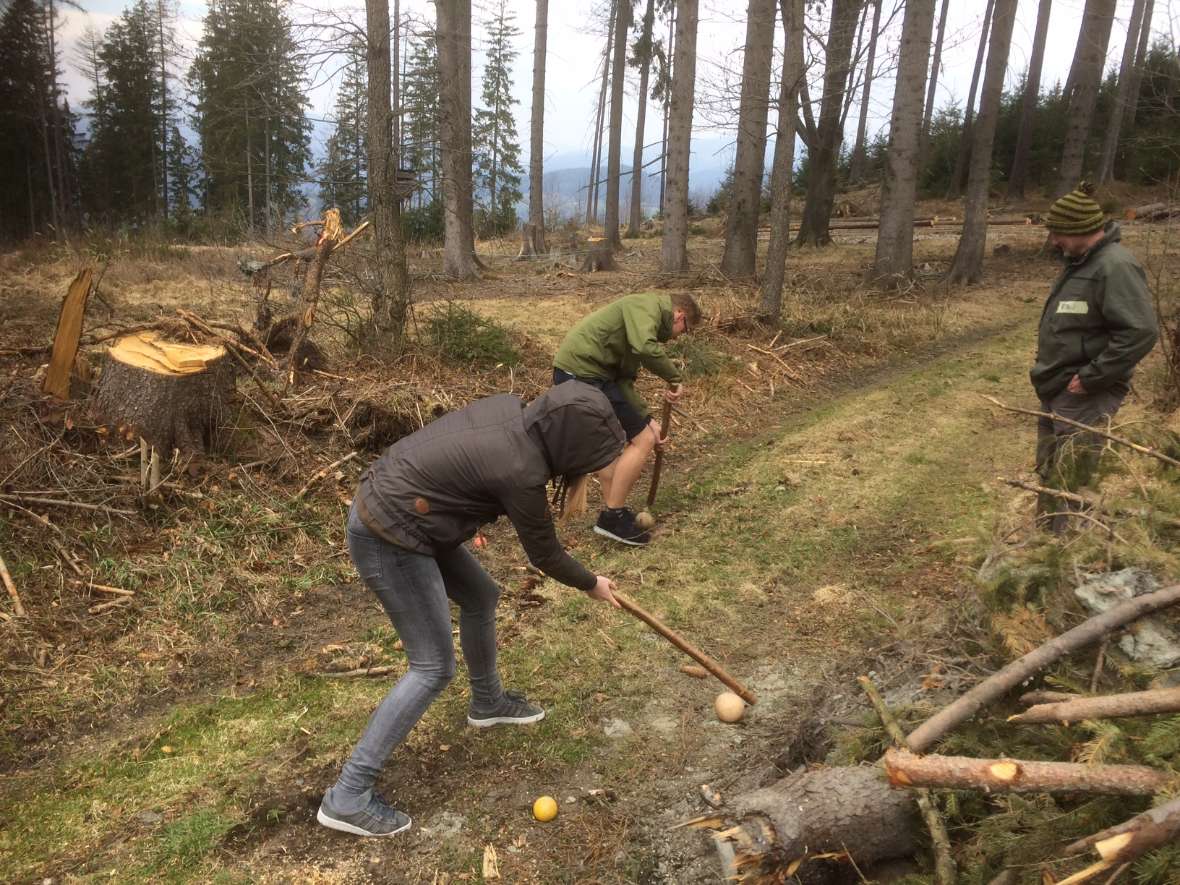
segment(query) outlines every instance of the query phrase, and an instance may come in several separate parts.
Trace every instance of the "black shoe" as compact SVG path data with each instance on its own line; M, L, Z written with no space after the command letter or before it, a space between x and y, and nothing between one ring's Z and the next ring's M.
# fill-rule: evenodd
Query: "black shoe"
M639 528L636 523L634 514L628 507L613 509L606 509L602 510L593 531L599 534L621 543L633 546L644 546L650 542L650 533Z
M479 709L473 701L469 709L468 724L481 728L502 724L528 724L544 719L545 713L543 708L530 704L522 694L506 691L498 703L487 709Z
M317 821L325 827L355 835L372 837L391 836L409 829L412 822L409 816L393 808L374 793L366 808L352 814L342 814L329 809L326 797L317 811Z

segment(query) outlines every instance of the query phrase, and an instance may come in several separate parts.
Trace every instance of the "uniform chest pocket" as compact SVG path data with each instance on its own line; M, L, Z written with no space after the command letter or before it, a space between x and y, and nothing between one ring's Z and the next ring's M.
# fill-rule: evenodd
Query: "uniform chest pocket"
M1051 312L1049 319L1053 328L1060 330L1092 328L1101 324L1101 318L1092 299L1096 283L1095 281L1073 278L1066 283L1050 308Z

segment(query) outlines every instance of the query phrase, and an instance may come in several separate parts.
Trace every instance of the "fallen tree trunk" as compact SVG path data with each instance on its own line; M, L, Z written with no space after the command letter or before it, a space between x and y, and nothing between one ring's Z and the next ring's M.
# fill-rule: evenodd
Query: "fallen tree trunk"
M1172 775L1148 766L1126 765L1089 765L1074 763L944 756L934 754L922 756L903 750L889 749L884 756L886 772L892 785L903 787L931 787L979 790L987 792L1020 792L1068 793L1077 792L1120 795L1151 795L1172 781Z
M1065 655L1098 641L1113 631L1134 620L1180 602L1180 583L1125 601L1069 630L1001 669L926 721L908 736L907 745L912 751L921 752L940 740L946 733L975 714L983 706L992 702Z
M875 765L804 770L734 800L734 813L693 822L694 826L714 830L726 876L740 878L779 871L808 856L846 852L858 866L914 853L920 826L913 796L890 788Z
M1008 718L1008 722L1025 724L1040 723L1069 723L1092 719L1128 717L1180 711L1180 688L1171 688L1093 697L1074 698L1069 700L1035 705L1026 711Z
M1150 215L1159 210L1167 208L1167 204L1160 202L1154 202L1137 207L1127 209L1124 214L1124 219L1129 221L1143 218Z

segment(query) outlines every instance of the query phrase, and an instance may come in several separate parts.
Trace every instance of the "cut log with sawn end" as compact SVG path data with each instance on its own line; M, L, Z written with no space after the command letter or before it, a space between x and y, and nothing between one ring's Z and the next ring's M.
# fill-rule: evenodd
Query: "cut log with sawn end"
M165 455L176 449L188 453L204 454L215 446L225 404L233 390L235 373L233 364L224 347L217 345L198 345L162 339L156 332L147 331L131 334L119 339L107 350L92 405L96 418L104 423L132 430Z
M712 830L727 881L756 882L782 881L781 874L798 868L801 861L821 857L850 859L860 868L883 860L909 856L916 851L922 826L912 794L891 788L877 765L809 769L797 772L769 786L734 798L731 813L717 815L695 826Z

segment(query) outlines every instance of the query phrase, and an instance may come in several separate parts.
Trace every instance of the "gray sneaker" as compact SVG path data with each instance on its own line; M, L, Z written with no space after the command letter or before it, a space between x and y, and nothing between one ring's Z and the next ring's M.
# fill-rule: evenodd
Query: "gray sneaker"
M529 703L523 694L510 691L506 691L498 702L488 709L479 709L473 701L469 709L468 724L477 727L488 727L500 724L526 724L535 722L544 718L545 710Z
M409 816L393 808L374 793L366 808L350 814L337 813L329 808L326 797L322 802L317 813L317 821L325 827L359 836L374 837L391 836L409 829L412 822Z

